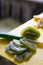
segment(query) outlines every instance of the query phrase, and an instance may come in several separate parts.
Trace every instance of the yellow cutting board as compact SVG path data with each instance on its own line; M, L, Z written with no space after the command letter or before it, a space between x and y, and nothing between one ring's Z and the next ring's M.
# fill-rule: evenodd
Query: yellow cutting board
M41 35L39 39L37 40L42 41L42 43L35 43L37 46L37 51L36 52L28 61L20 63L20 62L15 61L15 60L12 55L9 54L5 52L5 48L6 46L10 41L11 40L4 39L0 39L0 56L1 56L7 59L12 62L17 64L18 65L43 65L43 29L42 31L40 28L39 32L40 30ZM20 37L21 30L26 27L28 26L32 26L36 25L36 21L35 23L33 20L32 18L31 20L27 22L13 30L8 33L14 35L19 35Z

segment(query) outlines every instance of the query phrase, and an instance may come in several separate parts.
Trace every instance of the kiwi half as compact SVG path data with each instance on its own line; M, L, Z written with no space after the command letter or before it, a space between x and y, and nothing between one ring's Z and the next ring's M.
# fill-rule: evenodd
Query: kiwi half
M38 31L39 30L34 27L30 27L32 26L24 28L21 32L21 36L28 39L31 39L35 40L39 38L40 36L40 32Z

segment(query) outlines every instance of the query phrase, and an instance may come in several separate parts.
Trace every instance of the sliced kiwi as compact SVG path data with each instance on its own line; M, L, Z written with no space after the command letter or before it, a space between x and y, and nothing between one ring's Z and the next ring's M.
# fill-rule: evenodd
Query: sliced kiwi
M6 47L6 52L10 53L11 54L15 54L15 52L10 49L8 44Z
M19 40L13 39L13 42L15 46L23 46L23 44L21 44Z
M17 61L22 62L24 61L24 59L22 55L14 55L14 57Z
M26 60L30 58L32 54L32 52L30 51L26 51L23 56L24 56L24 60Z
M20 41L26 48L31 50L36 51L36 45L31 42L25 38L21 38L23 39L20 39Z
M14 55L14 57L17 61L21 62L26 60L29 59L32 54L32 52L25 52L24 54L20 55Z
M35 40L39 38L40 36L40 32L38 31L39 30L34 27L30 27L32 26L24 28L21 32L21 36L26 38Z
M15 46L13 43L10 43L9 47L11 47L9 48L18 54L22 54L25 50L26 52L26 48L20 47Z

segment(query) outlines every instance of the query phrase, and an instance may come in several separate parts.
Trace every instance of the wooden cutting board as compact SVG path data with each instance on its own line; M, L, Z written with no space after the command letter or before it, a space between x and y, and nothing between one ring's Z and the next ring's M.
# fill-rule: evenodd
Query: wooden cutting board
M20 63L16 61L15 60L12 55L9 54L5 52L5 48L8 43L10 42L10 40L2 39L0 39L0 56L1 56L16 64L19 65L43 65L43 34L43 30L39 30L41 34L40 38L37 40L42 41L42 43L35 43L37 46L37 51L36 52L28 61ZM27 22L13 30L8 33L14 35L19 35L20 37L21 30L26 27L28 26L32 26L36 25L36 21L35 23L33 20L32 18L31 20Z

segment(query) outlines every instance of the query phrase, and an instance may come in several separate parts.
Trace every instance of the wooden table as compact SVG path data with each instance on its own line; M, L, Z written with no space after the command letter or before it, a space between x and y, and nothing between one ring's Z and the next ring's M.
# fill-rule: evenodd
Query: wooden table
M5 50L6 45L10 42L10 40L0 39L0 56L1 56L5 58L12 62L17 64L18 65L43 65L43 43L41 44L37 44L37 50L35 54L36 55L34 55L30 58L31 59L27 61L22 63L19 63L16 61L15 60L12 56L12 55L6 53ZM26 27L28 26L32 26L36 24L37 23L32 21L34 20L32 18L31 20L27 22L15 29L9 32L9 34L19 35L20 37L21 30ZM42 33L43 33L43 32L42 31ZM43 37L43 36L42 35L42 37Z

